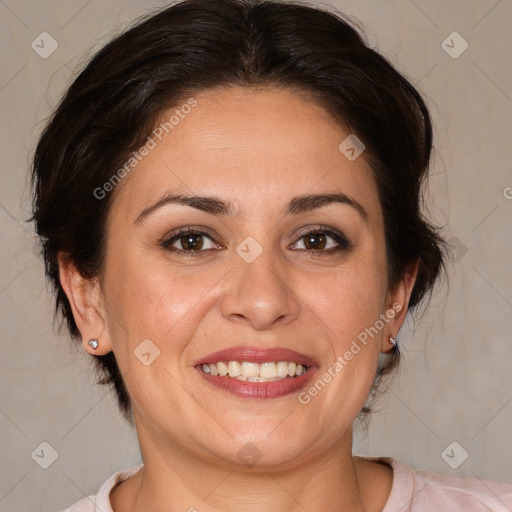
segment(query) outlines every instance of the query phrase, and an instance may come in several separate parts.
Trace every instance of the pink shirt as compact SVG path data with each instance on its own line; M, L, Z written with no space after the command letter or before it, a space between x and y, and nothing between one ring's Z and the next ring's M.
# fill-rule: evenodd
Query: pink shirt
M512 485L476 479L466 479L449 476L426 470L414 471L396 459L385 457L374 458L365 457L369 460L384 462L393 468L393 483L390 495L382 512L450 512L454 511L467 512L512 512ZM115 473L101 487L97 495L84 498L63 512L113 512L109 499L110 490L118 483L130 477L142 468L143 464Z

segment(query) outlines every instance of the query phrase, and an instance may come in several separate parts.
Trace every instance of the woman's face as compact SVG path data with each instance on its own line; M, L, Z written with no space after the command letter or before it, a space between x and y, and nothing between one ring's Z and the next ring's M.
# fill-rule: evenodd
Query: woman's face
M350 135L332 122L323 109L292 92L277 89L253 90L238 88L204 92L195 96L197 104L152 148L120 185L108 221L106 255L102 293L106 329L100 343L112 347L132 399L142 450L156 445L212 461L237 464L255 462L263 466L297 464L349 440L353 420L363 406L373 382L380 350L390 350L389 335L395 335L400 323L392 304L403 295L388 293L383 219L374 179L363 155L354 160L350 148L338 146ZM270 376L259 383L236 378L239 371L243 376ZM206 198L175 202L169 198L177 195ZM300 377L299 363L308 368ZM329 194L331 200L315 198Z

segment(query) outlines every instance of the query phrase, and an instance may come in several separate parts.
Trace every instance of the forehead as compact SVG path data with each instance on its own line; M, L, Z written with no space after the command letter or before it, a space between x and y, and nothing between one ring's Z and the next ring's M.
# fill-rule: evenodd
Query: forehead
M137 164L132 172L125 178L114 208L124 210L124 215L133 216L128 209L141 209L167 190L187 194L214 195L228 199L242 218L246 209L281 205L290 197L304 194L336 191L355 196L359 202L375 203L376 191L372 172L363 155L351 162L338 148L350 134L332 119L328 112L304 95L291 90L268 88L262 89L230 88L205 91L194 96L195 107L184 109L179 104L163 114L161 121L167 128L160 140L153 136L154 146ZM173 120L172 130L168 121Z

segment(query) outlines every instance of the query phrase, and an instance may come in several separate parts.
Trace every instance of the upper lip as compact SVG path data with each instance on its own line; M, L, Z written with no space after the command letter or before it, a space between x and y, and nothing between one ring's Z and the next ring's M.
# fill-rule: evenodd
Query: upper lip
M253 346L236 346L211 353L197 360L193 366L229 361L265 363L266 362L278 362L282 361L293 362L304 365L308 367L317 366L316 362L312 358L308 356L289 349L279 347L271 348L261 348Z

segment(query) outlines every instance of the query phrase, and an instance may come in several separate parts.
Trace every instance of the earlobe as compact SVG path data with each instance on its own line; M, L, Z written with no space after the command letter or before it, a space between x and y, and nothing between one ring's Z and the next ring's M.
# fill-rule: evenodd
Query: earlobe
M60 282L70 304L75 322L81 334L83 346L88 353L95 355L104 355L112 350L110 339L105 319L106 317L102 303L100 286L97 279L88 279L79 272L74 263L65 253L58 254Z
M397 336L405 320L407 314L410 297L415 284L419 266L419 258L408 266L401 280L389 294L388 298L387 311L393 311L392 318L387 327L383 341L382 352L389 352L397 343Z

